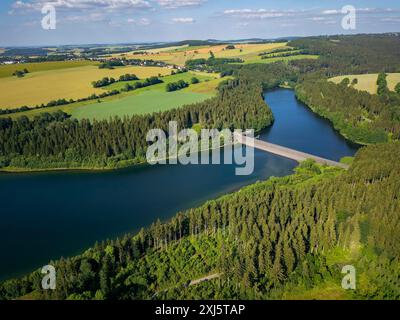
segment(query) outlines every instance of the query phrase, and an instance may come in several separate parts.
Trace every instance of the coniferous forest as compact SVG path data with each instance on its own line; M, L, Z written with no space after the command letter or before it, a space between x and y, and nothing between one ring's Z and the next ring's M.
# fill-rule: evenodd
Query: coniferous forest
M319 165L309 160L299 164L292 175L258 182L195 208L178 213L167 221L158 221L136 233L97 243L82 254L50 262L57 268L57 290L41 290L42 273L38 270L18 279L7 280L0 284L0 299L28 298L33 299L314 299L318 298L341 299L400 299L400 126L400 94L383 88L380 95L359 91L345 83L335 84L329 81L330 77L349 74L400 72L400 36L395 34L304 38L292 41L291 45L307 53L320 55L319 59L255 65L225 62L207 66L234 79L222 82L217 96L204 102L165 112L122 119L116 118L105 121L75 120L63 113L44 114L32 120L22 116L18 120L0 119L0 167L7 168L112 168L144 161L147 146L145 136L148 130L155 127L167 129L169 120L177 120L180 128L189 128L196 124L206 128L253 128L259 131L273 123L273 114L263 100L263 91L282 85L294 87L298 99L308 105L312 111L330 120L338 131L352 141L366 144L358 152L348 170ZM352 264L357 270L357 290L342 290L342 268ZM214 280L197 283L192 281L210 275Z
M23 116L14 121L10 119L0 119L0 167L23 168L113 168L126 164L139 163L145 161L147 145L146 134L151 128L159 128L167 132L169 121L177 121L179 129L192 127L192 125L200 123L203 128L253 128L258 131L271 124L273 120L272 112L266 107L262 98L262 89L250 82L237 80L228 82L222 86L217 97L204 102L165 112L148 115L109 119L108 121L71 120L67 114L60 112L43 114L31 120Z
M40 290L42 274L38 271L17 280L5 281L0 288L0 297L10 299L31 294L34 298L57 299L182 299L252 299L301 298L309 290L314 290L316 296L327 290L337 298L376 299L396 299L400 298L399 277L400 179L400 143L372 145L360 151L349 171L319 166L312 162L305 162L297 168L294 175L282 178L276 178L244 188L240 191L206 203L198 208L179 213L167 223L158 222L134 235L128 235L116 240L99 243L81 255L56 261L58 284L56 290ZM341 267L348 264L356 266L360 280L358 290L353 292L343 291L340 286ZM219 279L194 286L188 285L190 281L208 274L219 274Z

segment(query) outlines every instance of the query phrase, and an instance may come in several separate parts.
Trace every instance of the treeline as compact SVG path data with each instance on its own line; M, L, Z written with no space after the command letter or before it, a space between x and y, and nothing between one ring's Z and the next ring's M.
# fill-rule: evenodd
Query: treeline
M146 135L149 130L155 128L167 130L169 121L177 121L180 128L190 128L194 124L199 124L205 128L244 128L254 128L257 132L271 124L273 117L270 110L263 101L261 88L254 83L238 80L227 83L221 87L218 96L200 103L164 112L145 115L136 115L132 117L114 118L104 121L75 120L60 112L38 116L31 121L24 115L15 120L7 118L0 118L0 162L2 167L23 168L102 168L106 167L111 168L123 165L144 161L147 147Z
M92 100L96 100L107 97L115 95L120 94L119 90L113 89L115 90L108 91L98 94L93 93L93 94L87 97L74 100L75 99L67 99L63 98L55 100L51 100L51 101L45 104L37 105L34 107L23 106L18 108L8 109L0 109L0 115L3 115L16 113L45 108L49 107L60 106L74 103L79 102L89 101Z
M121 75L118 80L119 81L130 81L139 80L139 78L134 74L124 74L126 75Z
M286 47L284 47L282 48L273 49L273 50L267 52L263 52L257 55L262 56L269 54L273 54L278 53L288 52L296 50L300 50L298 48Z
M285 51L273 53L268 53L260 54L261 58L262 59L266 59L278 57L286 57L300 55L306 53L301 50L288 50L290 51Z
M5 52L0 53L0 55L9 57L18 56L28 56L26 57L33 56L46 56L51 52L49 49L45 48L10 48L3 51Z
M385 142L391 139L400 139L400 95L394 92L390 93L386 85L385 77L380 76L379 82L383 81L385 82L380 84L380 95L372 95L365 91L359 91L346 85L349 83L345 81L340 84L335 84L329 81L323 80L306 80L296 87L296 94L297 98L306 104L316 113L329 119L335 127L339 131L350 140L366 144L373 143Z
M171 92L183 89L189 87L189 83L183 80L178 80L180 81L168 83L166 87L166 91L169 92Z
M275 178L244 188L240 191L206 203L202 206L178 214L166 223L157 222L135 235L126 235L116 240L97 244L79 256L50 262L57 270L57 290L41 290L42 275L37 271L22 278L6 281L0 285L0 299L12 299L29 294L30 298L51 299L279 299L309 292L324 292L324 297L328 299L330 292L336 298L375 299L400 299L399 275L400 224L400 143L388 143L365 148L360 151L349 171L319 166L309 160L298 167L295 175L282 178ZM358 283L355 291L341 289L342 267L350 264L356 268ZM219 274L219 278L193 287L187 285L191 281L209 274ZM328 292L324 291L327 286L332 289Z
M119 67L131 65L136 66L146 66L150 67L151 66L166 67L170 64L167 64L166 62L149 59L128 59L124 57L118 59L105 60L101 60L102 62L99 66L100 70L105 68L110 69L115 69L115 67Z
M93 87L96 88L107 86L116 82L116 81L113 77L109 78L110 77L105 77L102 79L97 81L93 81L92 84Z
M111 59L113 60L109 60L100 64L98 68L101 69L114 69L116 67L121 67L126 65L120 60L116 59Z
M385 72L400 72L400 36L397 34L381 34L379 35L359 35L314 37L298 39L290 42L289 45L295 47L300 48L304 53L320 55L320 59L313 61L293 61L293 65L296 65L301 68L303 73L317 72L326 76L331 77L339 75L372 73Z
M152 77L148 78L147 78L143 81L138 81L132 84L127 83L123 89L120 90L122 91L130 91L138 89L161 83L163 83L163 80L155 76Z
M187 68L190 70L197 70L201 71L210 72L216 71L216 69L215 68L219 66L224 65L231 63L242 63L243 61L242 59L238 58L216 58L213 56L209 57L211 58L206 59L202 58L198 59L194 59L186 61L185 66Z
M12 75L17 77L20 78L24 77L26 73L27 74L30 72L25 68L22 70L16 70Z
M97 81L93 81L92 84L93 87L96 88L107 86L114 83L118 81L120 82L129 81L139 80L139 79L136 75L132 74L124 74L126 75L121 75L118 80L116 80L112 77L105 77L102 79Z

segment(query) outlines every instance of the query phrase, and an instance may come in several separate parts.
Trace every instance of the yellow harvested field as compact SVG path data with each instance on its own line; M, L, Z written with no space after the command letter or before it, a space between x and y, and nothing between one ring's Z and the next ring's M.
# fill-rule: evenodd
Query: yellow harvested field
M222 81L226 80L230 80L234 78L232 77L227 77L223 78L220 78L202 82L196 85L191 86L188 90L192 91L190 92L201 93L209 93L214 91Z
M235 49L227 50L225 45L208 46L194 47L192 50L189 46L163 48L163 50L159 49L151 50L146 51L146 54L139 54L127 53L123 54L124 57L134 59L149 59L167 62L167 63L179 65L184 65L186 61L191 59L208 58L210 57L210 50L218 58L241 58L245 60L252 59L258 56L259 53L269 51L286 46L287 43L282 42L282 43L252 44L235 44ZM116 54L111 57L121 57L121 54Z
M26 68L30 73L34 72L43 71L80 67L99 64L96 62L85 60L78 60L74 61L62 61L46 62L28 63L18 64L4 65L0 65L0 78L5 77L10 77L17 70L22 70Z
M95 104L101 107L102 103L123 101L126 102L126 99L133 98L135 96L142 96L142 94L149 96L149 92L153 92L158 96L162 95L165 91L164 88L166 84L159 84L149 87L143 88L128 92L124 92L118 95L102 98L100 104L95 100L84 101L60 106L40 108L22 112L0 115L0 118L9 118L16 119L22 116L26 116L31 119L38 115L47 112L51 113L60 110L69 114L74 114L79 110L83 111L84 107L91 107ZM223 81L234 78L229 76L228 77L220 78L218 74L198 72L190 72L199 76L211 77L210 81L203 81L175 93L179 104L179 93L185 93L186 95L189 93L205 94L211 96L217 94L217 86ZM187 77L187 74L183 74L182 77ZM118 110L114 110L117 114L120 109ZM160 100L163 104L165 102Z
M160 48L145 50L144 51L151 53L156 53L170 51L177 50L181 50L185 48L189 48L189 45L184 45L182 46L175 46ZM138 51L143 51L139 49Z
M10 77L0 79L0 107L1 109L25 106L33 106L47 103L52 100L63 99L77 99L87 97L94 93L102 93L105 91L100 88L93 88L90 82L107 77L112 77L117 78L121 75L128 73L135 74L141 79L153 76L170 74L171 70L166 68L156 67L145 67L135 66L123 67L112 69L100 69L96 66L85 66L83 67L36 72L28 74L24 78Z
M377 94L377 86L376 81L377 83L378 74L364 74L362 75L352 75L340 76L332 78L329 80L335 83L339 83L345 78L349 78L350 84L355 78L358 80L358 84L353 87L361 91L366 91L372 94ZM388 73L387 79L388 85L389 90L394 91L395 86L400 82L400 73Z

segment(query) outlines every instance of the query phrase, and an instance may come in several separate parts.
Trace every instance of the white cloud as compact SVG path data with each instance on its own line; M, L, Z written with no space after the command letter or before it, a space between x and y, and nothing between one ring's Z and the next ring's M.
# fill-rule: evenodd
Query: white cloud
M104 15L100 13L91 13L87 15L69 15L62 18L61 21L74 22L96 22L105 21L106 19Z
M384 22L393 22L400 23L400 17L388 17L386 18L382 18L381 21Z
M24 1L20 0L16 1L12 4L12 9L33 10L40 10L46 4L50 4L57 8L68 9L106 9L111 10L118 9L141 8L151 8L149 1L145 0L30 0L32 1L26 0Z
M183 7L198 6L203 4L208 1L206 0L153 0L156 2L161 6L163 7L172 9L177 8Z
M367 8L356 8L356 12L358 13L367 14L371 13L372 14L383 14L393 12L399 11L391 8L371 8L365 7ZM339 15L343 14L341 10L342 9L330 9L322 11L322 14L327 15Z
M223 13L228 16L241 18L244 19L264 19L271 18L284 17L291 16L295 13L292 11L279 11L275 10L259 9L232 9L230 10L225 10Z
M126 21L130 24L132 24L140 26L146 26L151 24L151 22L148 18L134 19L130 18Z
M279 25L282 27L293 27L297 25L293 23L292 23L283 23Z
M174 18L171 20L175 23L190 24L195 22L195 19L190 17L187 17L183 18Z
M334 9L328 9L330 10L326 10L322 11L322 14L327 15L333 15L341 13L341 11Z

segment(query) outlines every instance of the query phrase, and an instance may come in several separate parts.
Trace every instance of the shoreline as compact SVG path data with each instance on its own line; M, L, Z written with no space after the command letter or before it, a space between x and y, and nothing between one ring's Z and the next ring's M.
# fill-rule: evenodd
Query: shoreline
M132 168L157 165L158 164L150 164L149 162L129 163L129 162L133 160L123 160L128 163L111 168L107 167L75 167L67 168L69 167L51 168L14 168L12 167L0 168L0 174L19 174L30 173L63 172L85 172L89 173L102 172L107 172L125 169ZM322 115L317 112L315 107L309 105L299 98L297 94L296 89L289 86L281 85L275 88L287 89L288 90L293 90L295 94L295 98L306 106L312 113L325 120L329 121L335 131L346 140L351 143L359 145L360 147L364 147L370 145L370 144L364 142L354 141L352 140L340 130L336 129L332 121L327 117ZM274 118L273 117L272 122L259 131L254 133L255 135L268 128L272 126L274 122ZM199 150L198 153L206 151L211 151L214 149L210 148L209 149ZM158 159L158 161L166 160L170 160L174 158L167 157L166 159ZM263 91L263 95L268 92L269 90ZM222 148L226 146L225 144L218 148Z
M307 107L312 113L325 120L329 121L329 122L332 126L333 129L341 136L346 140L351 143L359 145L361 147L372 145L373 143L362 142L360 141L350 139L342 130L336 128L334 123L333 122L329 117L322 114L316 111L318 108L311 105L305 102L302 98L298 96L296 88L294 88L295 96L296 99Z
M147 161L136 163L130 163L112 168L104 167L97 168L95 167L83 167L69 168L65 167L55 168L14 168L12 167L0 168L0 174L16 174L33 173L70 172L83 172L92 173L99 172L97 173L115 171L130 168L134 168L151 166L162 165L158 163L152 164ZM224 144L217 148L210 148L197 151L198 154L202 152L211 151L218 149L221 149L230 144ZM168 157L164 159L157 159L157 161L167 161L178 158L172 157ZM235 143L231 145L236 145L240 143ZM130 160L124 160L128 162L132 160Z

